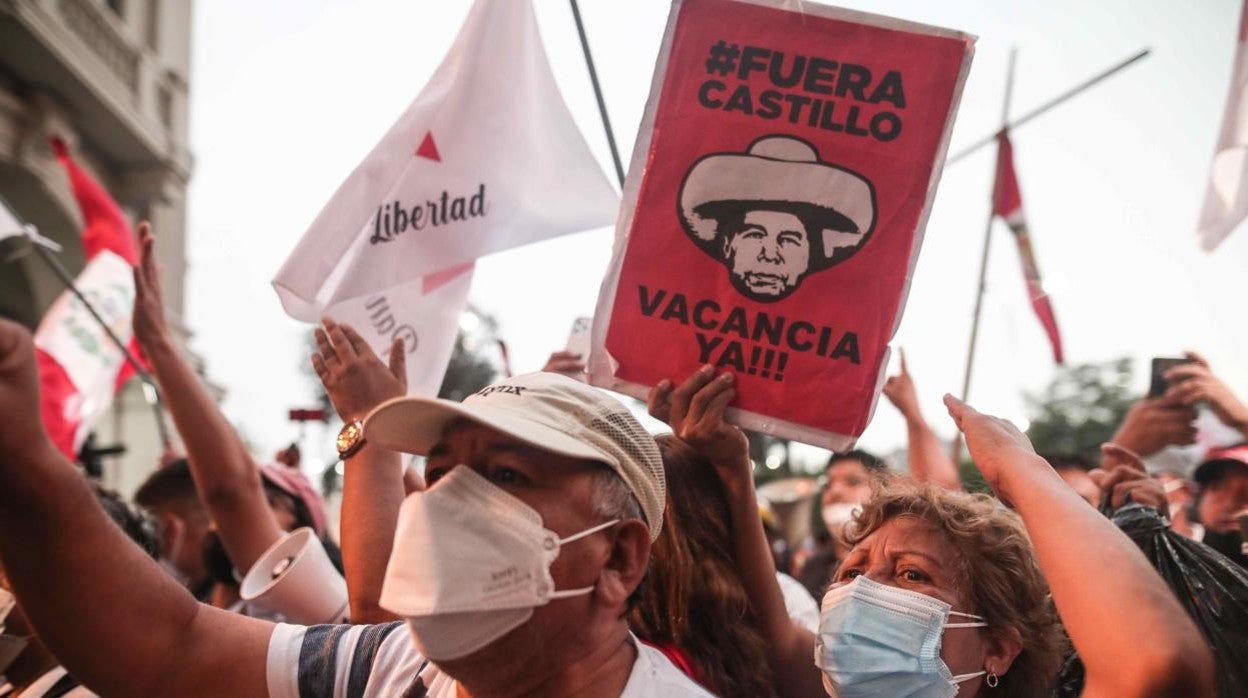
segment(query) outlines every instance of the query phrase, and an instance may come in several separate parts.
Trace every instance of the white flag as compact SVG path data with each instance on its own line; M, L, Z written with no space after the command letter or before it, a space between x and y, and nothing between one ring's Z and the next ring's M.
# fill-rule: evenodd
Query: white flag
M382 312L380 325L361 324L361 318L373 319L383 297L396 326L423 326L422 340L408 357L409 392L428 394L427 385L437 389L457 332L458 316L466 302L472 262L480 256L548 238L610 225L618 208L618 196L588 148L559 93L539 36L531 0L477 0L448 54L417 98L335 193L283 265L273 282L288 315L313 323L324 315L353 324L377 351L384 352L394 337ZM425 275L438 273L443 277L421 280Z
M408 395L435 396L438 392L453 350L461 314L466 304L473 274L473 264L467 264L438 273L420 277L377 293L337 303L326 309L324 314L356 329L383 361L387 360L389 348L395 339L403 339L406 355Z
M1246 0L1241 16L1235 60L1232 70L1232 79L1198 228L1202 246L1205 251L1213 251L1248 215L1248 0Z
M0 239L23 234L23 227L16 217L2 201L0 201Z

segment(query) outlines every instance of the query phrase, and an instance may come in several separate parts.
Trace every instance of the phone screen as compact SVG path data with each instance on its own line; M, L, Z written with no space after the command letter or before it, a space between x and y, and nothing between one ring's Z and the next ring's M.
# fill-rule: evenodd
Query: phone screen
M1165 373L1175 366L1194 363L1194 359L1182 358L1159 358L1152 358L1150 385L1148 397L1159 397L1165 393L1169 386L1169 382L1165 378Z

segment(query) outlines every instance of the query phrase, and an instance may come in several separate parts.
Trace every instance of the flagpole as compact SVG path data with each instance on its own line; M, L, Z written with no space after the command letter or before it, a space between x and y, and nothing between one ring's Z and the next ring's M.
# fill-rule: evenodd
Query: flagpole
M1003 123L1002 130L1013 130L1083 92L1111 76L1149 55L1152 49L1145 48L1133 56L1082 82L1011 122ZM1000 133L1000 130L975 142L947 158L945 162L946 167L972 154L981 148L994 142Z
M604 127L618 181L622 189L625 181L625 174L609 118L603 94L592 57L577 0L570 0L570 2L586 63L590 76L602 122Z
M122 352L123 356L146 386L151 389L153 398L150 402L153 408L159 434L163 447L167 449L172 445L167 427L163 419L161 399L159 389L153 378L129 350L76 285L72 276L62 263L38 242L30 240L31 245L38 255L73 295L81 302L114 345Z
M994 183L990 193L989 212L985 229L977 291L961 396L962 401L967 401L971 381L983 301L986 285L986 277L995 212L994 198L996 173L994 175ZM1008 62L1006 86L1002 109L1001 128L1000 133L1004 133L1008 126L1008 116L1012 95L1017 49L1012 47ZM951 460L957 467L961 455L962 437L956 433L952 445Z

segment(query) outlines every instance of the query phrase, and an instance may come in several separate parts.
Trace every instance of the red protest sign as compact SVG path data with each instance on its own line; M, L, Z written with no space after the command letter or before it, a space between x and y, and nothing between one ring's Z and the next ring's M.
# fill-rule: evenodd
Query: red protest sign
M679 0L673 5L624 195L612 265L604 282L594 324L590 382L639 396L663 378L680 379L706 362L736 373L739 395L730 416L745 427L836 449L848 448L867 426L887 364L888 344L898 324L973 49L973 38L959 32L812 4L784 10L782 0Z

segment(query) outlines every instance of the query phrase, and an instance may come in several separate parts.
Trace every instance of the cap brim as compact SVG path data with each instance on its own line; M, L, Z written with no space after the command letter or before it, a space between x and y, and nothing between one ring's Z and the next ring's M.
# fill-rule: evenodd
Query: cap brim
M591 447L579 439L547 425L511 411L438 399L413 397L393 398L377 407L364 420L364 435L366 440L385 449L425 456L438 442L449 425L458 420L465 420L496 430L534 447L570 457L610 462L606 454Z

